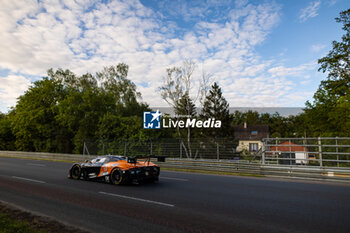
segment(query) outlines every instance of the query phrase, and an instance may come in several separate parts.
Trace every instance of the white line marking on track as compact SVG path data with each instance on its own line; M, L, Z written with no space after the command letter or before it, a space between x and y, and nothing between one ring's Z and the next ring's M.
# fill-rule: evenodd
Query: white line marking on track
M12 178L23 180L35 182L40 183L46 183L46 182L38 180L26 178L22 177L12 176Z
M46 167L46 165L42 164L31 163L27 163L27 165L35 166Z
M169 177L165 177L161 176L160 179L167 179L172 180L185 181L190 181L188 179L176 178Z
M141 201L154 204L162 205L170 207L174 207L175 205L159 202L145 199L138 198L127 196L116 194L104 192L102 192L102 191L98 193L102 194L118 197L134 200Z

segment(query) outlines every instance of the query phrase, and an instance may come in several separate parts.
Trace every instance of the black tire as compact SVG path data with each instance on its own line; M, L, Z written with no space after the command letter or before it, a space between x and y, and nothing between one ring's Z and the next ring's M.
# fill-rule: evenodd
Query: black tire
M75 165L71 168L70 175L72 179L79 180L81 175L81 167L77 164Z
M120 169L116 168L115 169L114 168L110 174L110 178L109 179L111 184L118 185L122 184L124 180L121 172Z
M83 169L82 172L82 174L81 174L84 180L87 180L85 181L89 180L88 174L86 169Z

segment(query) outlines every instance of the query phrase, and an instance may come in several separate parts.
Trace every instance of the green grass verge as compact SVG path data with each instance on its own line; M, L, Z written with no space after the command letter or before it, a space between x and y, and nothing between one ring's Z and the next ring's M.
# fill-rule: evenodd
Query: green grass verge
M0 157L11 158L25 159L32 160L46 161L57 162L71 163L82 162L80 161L73 161L67 160L51 159L36 158L22 157L18 156L14 157L15 156L10 156L0 155Z
M240 176L258 177L266 177L266 176L258 174L243 173L235 172L231 172L213 171L201 170L191 169L173 168L165 167L161 167L161 170L175 171L186 172L198 173L205 174L210 174L223 175Z
M0 233L39 233L42 231L36 231L31 229L29 223L25 221L20 221L14 220L8 215L1 212L0 213Z

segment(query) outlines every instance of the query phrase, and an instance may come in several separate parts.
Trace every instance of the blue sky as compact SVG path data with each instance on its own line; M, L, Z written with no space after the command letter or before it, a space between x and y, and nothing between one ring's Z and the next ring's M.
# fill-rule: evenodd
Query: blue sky
M327 75L317 71L318 67L317 60L326 55L331 48L331 41L340 39L343 33L341 26L333 19L338 16L340 11L348 9L350 5L347 0L299 0L251 1L245 0L171 1L131 0L127 1L61 0L40 1L32 0L0 1L0 82L0 111L5 112L16 103L16 99L28 89L32 82L44 76L49 68L60 68L69 69L78 74L89 72L94 73L107 66L125 62L130 66L129 78L136 84L145 102L154 107L164 107L168 104L161 99L158 89L162 82L166 68L181 65L184 60L192 60L197 64L193 77L192 95L196 96L199 80L203 72L211 75L211 82L218 82L231 107L303 107L306 100L311 100L320 83Z

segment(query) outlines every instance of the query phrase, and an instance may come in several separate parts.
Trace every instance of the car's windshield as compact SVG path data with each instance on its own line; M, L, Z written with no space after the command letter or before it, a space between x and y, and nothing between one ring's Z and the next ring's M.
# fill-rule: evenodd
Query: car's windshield
M122 160L126 160L126 157L122 156L111 156L110 159L110 161L117 161Z
M102 163L106 162L107 158L105 157L99 157L97 158L96 158L92 160L91 159L91 163Z

